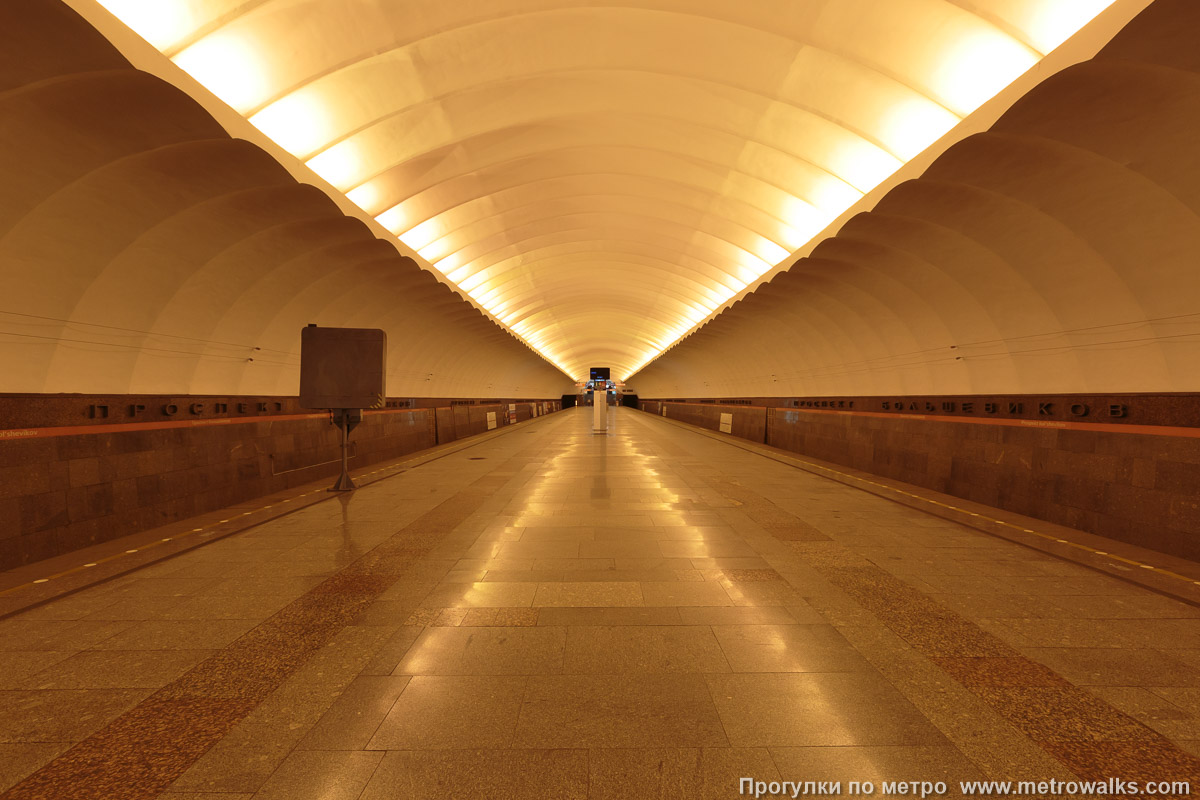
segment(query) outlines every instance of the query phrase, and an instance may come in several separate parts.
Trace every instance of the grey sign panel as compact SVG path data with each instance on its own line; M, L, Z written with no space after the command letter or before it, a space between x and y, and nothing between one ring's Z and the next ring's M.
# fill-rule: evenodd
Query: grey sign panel
M379 329L318 327L311 325L302 329L301 350L300 406L308 409L383 408L386 396L386 333Z

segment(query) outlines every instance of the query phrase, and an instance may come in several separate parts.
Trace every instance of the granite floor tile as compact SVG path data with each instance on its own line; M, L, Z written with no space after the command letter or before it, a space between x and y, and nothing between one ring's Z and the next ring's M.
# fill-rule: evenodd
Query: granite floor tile
M252 794L258 791L293 751L303 732L302 727L293 722L275 723L249 722L244 720L231 730L214 746L194 761L169 787L169 791L181 793Z
M657 545L663 557L674 558L707 559L752 558L759 555L751 546L743 541L716 541L712 542L698 541L675 540L673 541L660 541Z
M562 671L567 632L564 627L445 627L427 628L413 644L395 669L396 675L528 675L557 673Z
M562 671L569 674L609 674L628 675L648 673L695 673L726 672L730 669L712 629L706 626L637 626L591 627L575 626L567 629L565 656L562 663Z
M647 606L692 606L713 607L733 605L730 595L719 582L707 582L645 581L640 583L641 593Z
M497 569L495 570L483 570L483 575L476 580L487 582L530 582L534 583L547 582L558 582L566 580L567 570L547 570L541 569L509 570Z
M1019 646L1037 648L1071 647L1080 648L1154 648L1162 650L1189 649L1200 649L1200 619L996 619L987 621L986 628L996 635Z
M1200 670L1175 659L1169 650L1070 647L1066 648L1027 648L1023 650L1025 655L1044 664L1077 686L1099 686L1200 687Z
M824 624L825 620L808 606L789 608L777 606L680 606L678 612L683 623L689 625L765 625Z
M256 797L709 798L737 796L739 780L953 780L1008 776L1199 775L1200 610L871 495L636 412L617 410L611 436L592 437L585 413L556 415L367 487L0 622L0 778L46 794L32 775L71 776L82 793L153 775L172 800Z
M770 752L783 780L798 781L840 781L845 792L850 781L870 781L880 788L885 781L942 781L953 787L948 796L959 796L957 784L961 781L975 781L989 778L977 766L952 745L916 745L821 747L774 747Z
M1051 687L974 687L973 691L996 709L1027 736L1039 742L1098 741L1150 741L1157 738L1150 729L1084 690L1069 686Z
M797 673L712 675L706 676L731 746L740 747L846 746L865 745L943 745L946 740L904 697L876 673L858 672L854 673Z
M65 751L71 746L71 742L0 742L0 792L4 791Z
M762 749L711 748L593 749L589 751L589 797L595 800L721 800L739 795L739 780L746 776L769 782L780 779L769 751Z
M22 682L25 689L115 689L160 688L212 654L213 650L153 650L137 651L115 650L93 650L81 652L29 676Z
M240 620L208 619L210 620L147 621L134 623L120 633L95 644L93 648L99 650L181 650L218 649L230 644L256 625L254 620Z
M533 605L539 607L624 607L645 605L640 584L636 582L565 582L537 584Z
M247 597L225 596L193 595L156 611L153 618L165 620L215 620L234 619L260 621L269 617L293 601L295 597L287 595L279 596L251 596ZM103 617L111 613L111 609L106 609L99 614Z
M0 651L0 690L25 688L27 677L50 667L74 655L74 651Z
M149 690L135 689L97 689L93 690L18 690L0 691L0 743L36 742L77 742L100 728L133 706L148 694Z
M643 558L613 558L615 569L619 570L656 571L676 572L681 571L696 571L690 558L667 558L658 556Z
M1091 694L1150 728L1175 741L1200 740L1200 718L1166 699L1156 692L1141 687L1093 687L1089 690Z
M540 676L530 678L512 746L524 748L565 747L604 747L608 748L666 746L681 747L724 747L728 742L703 677L698 675L582 675Z
M254 796L258 800L292 800L296 798L319 798L323 800L357 800L370 780L383 757L383 752L334 752L314 751L295 753L287 758Z
M754 555L752 556L730 557L687 557L688 562L696 569L765 569L770 568L769 563L760 556Z
M409 649L419 636L424 626L414 626L398 626L390 633L388 637L373 653L362 670L360 674L373 675L390 675Z
M737 583L727 582L722 584L734 605L741 606L800 606L806 603L804 595L798 590L784 582L745 582Z
M559 626L678 625L685 624L681 617L681 609L674 607L546 607L539 609L538 626Z
M655 559L663 555L657 542L651 540L647 541L630 541L605 540L581 543L579 550L579 556L585 558Z
M17 617L0 621L0 652L11 651L76 651L96 646L130 628L134 623L122 621L97 622L82 620L63 621L47 620L30 620Z
M363 793L360 800L500 800L585 800L588 796L588 755L586 750L557 749L479 750L462 749L402 751L386 753Z
M460 607L503 607L528 606L532 603L538 584L530 582L509 583L503 582L479 582L470 584L448 583L437 586L425 596L420 605L427 608Z
M341 694L297 746L297 750L364 750L411 679L408 675L389 676L363 675L353 681Z
M1194 716L1200 717L1200 689L1189 687L1157 687L1150 690L1156 694L1176 705Z
M812 625L787 624L783 625L748 625L714 626L713 631L733 672L762 673L849 672L872 670L867 661L831 625Z
M368 750L407 750L501 748L510 746L525 696L528 678L509 676L415 676L407 685L378 728L367 746Z

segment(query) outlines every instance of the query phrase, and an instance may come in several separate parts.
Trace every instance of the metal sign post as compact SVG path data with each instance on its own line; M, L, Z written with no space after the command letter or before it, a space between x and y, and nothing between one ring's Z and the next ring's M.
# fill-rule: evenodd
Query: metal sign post
M341 446L341 473L338 479L328 491L348 491L357 488L349 473L348 468L349 454L348 456L351 409L340 409L338 412L340 416Z
M300 404L302 408L321 408L330 410L332 423L339 427L341 443L341 474L329 491L349 491L356 488L349 474L349 434L363 420L363 408L383 408L386 404L386 380L387 362L386 333L381 329L327 328L310 325L301 330Z

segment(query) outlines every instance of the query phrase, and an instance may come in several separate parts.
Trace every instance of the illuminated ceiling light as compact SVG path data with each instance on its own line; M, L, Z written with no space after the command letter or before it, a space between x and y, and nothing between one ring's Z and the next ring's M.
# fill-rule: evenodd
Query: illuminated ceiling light
M858 190L859 196L869 191L888 177L903 165L902 161L886 151L860 138L847 136L833 148L827 157L831 170L852 187ZM839 210L843 210L850 204L843 204ZM859 198L855 197L851 204Z
M440 237L431 242L418 250L423 257L432 262L438 262L450 254L456 246L454 242L451 241L451 237Z
M294 92L276 101L249 117L249 122L295 156L304 159L324 148L337 137L336 126L337 118L314 90Z
M832 175L824 176L813 182L808 193L808 199L823 220L827 222L858 201L866 193L851 185L847 182Z
M787 257L791 252L778 244L762 236L756 244L755 253L764 263L773 265L778 263Z
M342 191L361 182L364 177L364 163L354 142L344 141L325 150L307 161L307 165L315 172L335 187Z
M635 14L628 9L587 14L586 35L609 36L600 47L561 48L588 70L587 85L570 83L552 51L495 47L480 35L479 21L449 3L443 25L411 20L384 4L369 15L344 14L333 0L262 4L228 0L97 0L271 138L301 160L521 338L565 372L582 371L558 344L578 331L602 331L597 322L608 310L645 315L629 342L605 337L576 347L611 350L614 368L636 363L631 375L776 265L803 248L864 196L1105 9L1112 0L922 0L913 3L914 28L929 38L894 42L864 57L857 13L823 15L817 27L840 56L822 61L830 80L795 80L781 88L779 74L732 50L727 57L746 66L741 90L782 97L765 111L741 115L706 73L678 63L680 103L660 102L624 80L630 54L619 46L631 37L659 36L664 47L684 47L701 27L725 23L686 13L667 26L625 18L606 33L604 15ZM698 209L751 234L730 243L699 220L692 235L664 237L653 225L581 233L577 242L559 237L563 216L617 190L636 195L624 181L652 189L642 201ZM679 164L624 158L619 173L555 142L581 136L570 123L538 124L545 109L578 102L587 114L591 90L609 94L603 123L587 127L588 147L629 150L629 139L678 142ZM629 308L559 312L560 295L539 281L561 269L574 270L598 286L629 285ZM573 34L572 10L512 15L498 2L481 20L537 41ZM710 96L721 133L708 141L688 109ZM487 255L467 247L518 225L522 233ZM537 196L537 187L579 178L583 194ZM773 47L746 27L730 38L731 47ZM585 273L580 264L578 241L598 245ZM498 175L496 165L517 166L526 183ZM616 243L613 275L604 274L607 241ZM664 242L683 241L679 258L663 254ZM890 0L860 0L864 8L890 9ZM693 80L717 90L687 97ZM508 79L531 82L528 95L515 91ZM523 135L488 138L492 128ZM554 95L563 84L576 86L573 95ZM636 278L633 263L654 265ZM792 45L774 36L781 55ZM498 71L507 77L487 90ZM436 35L440 47L424 47Z
M958 38L948 50L941 55L940 63L931 79L931 85L952 110L961 116L965 116L993 97L1037 62L1040 56L1028 46L992 28L981 26L979 28Z
M1114 0L1071 0L1071 2L1047 2L1030 4L1033 15L1026 25L1025 31L1031 46L1041 53L1048 53L1060 45L1112 4Z
M481 271L473 274L466 274L455 281L461 287L469 291L476 289L485 283L488 279L487 271Z
M787 250L789 255L797 250L809 241L812 237L820 229L807 228L803 228L793 225L788 225L780 227L780 236L782 244Z
M406 244L419 252L421 256L431 262L437 262L443 259L455 249L453 242L447 237L443 221L438 217L433 217L414 226L399 236Z
M881 122L881 138L888 146L890 150L906 161L916 156L959 123L961 119L949 110L925 98L910 97L885 110Z
M500 287L490 287L485 283L478 287L472 294L485 308L492 309L494 300L500 291Z
M172 60L181 68L223 101L242 114L246 114L268 99L270 90L263 60L268 54L255 48L255 44L229 32L219 32L206 37L176 54Z
M452 254L440 262L439 261L438 266L450 281L458 284L470 274L469 269L469 265L456 266L457 254Z
M398 235L399 231L405 227L406 223L405 215L400 205L391 208L375 217L376 220L380 225L394 234Z
M373 213L380 200L380 193L378 187L371 183L365 183L349 191L346 195L354 204L368 213Z
M166 2L148 2L144 0L98 0L100 4L143 38L161 51L168 52L190 35L201 22L196 13L185 4Z

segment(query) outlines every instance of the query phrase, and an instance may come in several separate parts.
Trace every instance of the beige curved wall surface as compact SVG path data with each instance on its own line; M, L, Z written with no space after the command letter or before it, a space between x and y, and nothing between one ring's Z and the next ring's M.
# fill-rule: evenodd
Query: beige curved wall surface
M300 329L306 324L384 328L389 334L389 394L416 396L557 396L571 387L560 371L364 226L342 214L322 191L299 183L257 146L231 137L189 97L159 79L134 69L97 32L57 1L0 3L0 285L0 392L296 394Z
M314 173L497 320L578 380L593 366L609 366L623 379L800 250L930 147L940 148L975 129L980 108L1053 61L1094 33L1148 0L576 0L68 0L114 37L134 31L154 47L156 60L183 72L288 155Z
M1200 87L1200 5L1186 0L1157 0L1093 59L1053 75L1011 108L989 131L965 139L938 158L922 176L893 188L872 211L856 216L814 251L694 332L628 381L644 397L1198 391L1200 387Z

